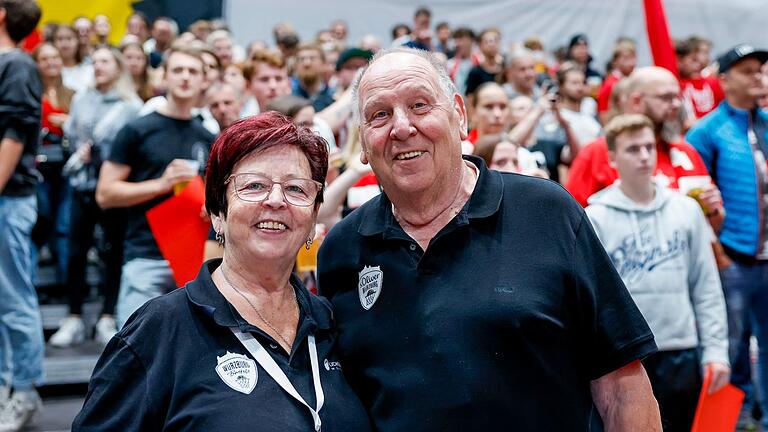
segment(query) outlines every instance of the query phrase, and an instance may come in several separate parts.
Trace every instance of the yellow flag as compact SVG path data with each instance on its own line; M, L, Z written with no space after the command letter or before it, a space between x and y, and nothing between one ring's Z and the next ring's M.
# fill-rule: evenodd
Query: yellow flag
M49 22L53 22L65 24L71 24L74 19L79 16L83 16L93 19L96 15L103 14L109 17L112 26L112 30L109 39L113 45L117 45L125 33L126 29L127 19L133 12L133 6L134 1L130 0L38 0L42 13L41 25Z

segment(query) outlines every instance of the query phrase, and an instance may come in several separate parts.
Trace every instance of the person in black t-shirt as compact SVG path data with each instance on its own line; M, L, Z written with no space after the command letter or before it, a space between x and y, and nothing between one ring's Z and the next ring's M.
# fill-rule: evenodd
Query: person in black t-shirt
M165 62L168 103L155 112L128 123L117 135L109 159L102 167L95 198L102 208L128 207L128 225L126 230L123 272L116 310L116 320L120 328L128 317L146 301L174 289L176 285L170 268L159 250L144 213L172 195L174 185L189 181L203 170L213 138L198 119L192 117L191 110L204 88L203 59L198 51L184 47L174 47Z
M499 30L494 28L490 28L482 31L478 37L478 42L479 48L483 56L482 62L470 70L466 82L466 96L471 97L479 86L483 83L496 80L496 76L502 72L503 68L503 59L500 53L501 38L501 34Z
M31 234L37 215L35 188L40 176L34 166L40 132L42 84L36 65L30 57L16 48L17 44L35 28L42 14L36 2L29 0L0 0L0 431L18 431L42 405L34 386L41 382L44 344L41 319L32 275L34 271ZM9 395L11 385L14 391L13 396Z
M581 207L557 184L542 179L488 170L480 158L461 156L461 141L467 137L465 104L437 59L430 53L398 48L380 52L352 87L358 99L363 162L371 165L384 191L337 224L321 246L319 257L319 289L332 302L339 331L338 346L346 377L368 411L375 431L515 430L578 431L619 430L660 431L659 411L647 376L639 360L656 351L653 335L607 256Z

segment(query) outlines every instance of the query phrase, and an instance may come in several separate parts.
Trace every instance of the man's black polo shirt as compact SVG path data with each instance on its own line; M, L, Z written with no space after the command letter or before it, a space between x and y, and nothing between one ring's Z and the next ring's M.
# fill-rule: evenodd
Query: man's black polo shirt
M299 326L290 358L269 335L245 321L213 285L210 274L220 265L220 260L206 262L195 280L185 287L150 301L133 314L125 326L108 344L95 369L84 405L73 426L73 431L287 431L304 432L313 430L313 420L308 409L286 393L259 364L254 361L257 370L256 383L249 394L238 391L226 384L216 371L218 364L231 353L254 359L227 327L238 326L242 332L251 332L269 352L306 402L314 408L315 402L307 340L308 334L315 334L325 401L320 413L323 431L369 431L370 427L365 411L345 381L335 351L335 335L330 307L325 301L307 292L296 279L292 280L300 308Z
M425 253L402 229L393 217L389 198L382 193L332 228L319 253L320 292L332 301L339 331L339 352L349 382L367 408L376 429L383 431L510 430L531 431L590 430L590 423L600 424L590 393L590 381L654 352L656 348L651 332L606 255L581 207L557 184L541 179L489 171L479 158L466 157L481 170L475 191L461 212L435 236Z

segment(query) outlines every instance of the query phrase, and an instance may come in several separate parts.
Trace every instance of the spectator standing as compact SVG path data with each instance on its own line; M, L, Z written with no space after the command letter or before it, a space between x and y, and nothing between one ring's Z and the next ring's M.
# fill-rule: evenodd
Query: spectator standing
M96 200L101 208L127 208L128 225L124 245L124 262L116 311L118 328L122 326L127 318L146 301L170 291L176 287L169 265L160 252L145 216L145 212L169 197L175 184L188 181L201 172L205 165L210 145L214 138L192 114L192 109L198 101L205 85L204 64L199 51L182 46L171 48L164 66L167 89L167 102L156 111L128 123L117 135L109 158L102 167L96 193Z
M470 28L464 27L459 27L453 33L454 47L454 56L447 61L446 68L450 77L453 81L462 95L467 95L467 81L469 73L472 68L480 64L480 56L474 52L475 40L475 34Z
M84 16L80 16L73 19L72 26L77 33L78 45L78 50L82 59L87 62L90 62L90 56L94 48L94 36L95 34L93 21L89 18Z
M153 21L151 32L151 38L144 43L144 48L145 52L149 53L151 67L155 68L159 67L163 60L163 54L169 49L179 33L178 25L173 19L166 17L158 17Z
M617 82L630 76L635 69L637 60L635 44L631 40L621 39L615 44L610 64L610 70L607 75L601 86L597 96L597 109L600 122L603 124L607 123L610 110L610 100L613 89Z
M568 64L563 64L556 74L559 90L559 100L560 112L563 117L568 123L580 145L582 147L596 139L601 131L601 127L594 117L583 112L582 109L584 100L589 98L587 93L586 78L584 74L580 69Z
M109 38L112 30L112 26L108 16L103 14L99 14L94 17L93 25L94 31L95 46L97 47L110 45Z
M749 347L742 339L746 324L751 323L751 332L758 340L758 391L761 396L762 426L768 429L768 333L768 210L768 114L757 106L757 99L762 91L762 79L761 66L768 61L768 51L756 49L749 45L738 45L719 57L719 78L725 93L725 100L711 113L700 120L685 137L700 153L721 191L726 212L719 238L732 263L721 271L721 276L729 313L730 360L735 366L740 352L748 353Z
M85 61L78 47L78 35L76 31L73 27L66 25L58 25L53 33L53 44L59 51L62 57L63 65L62 74L64 85L76 91L80 91L85 89L92 85L93 81L93 65Z
M244 108L243 117L258 114L270 101L276 97L284 95L291 94L291 84L284 61L279 54L265 50L254 52L249 60L245 65L243 70L249 91L253 97L253 104L246 104Z
M103 228L102 258L104 262L104 273L102 289L103 303L100 317L95 328L95 339L105 345L116 331L114 312L119 284L122 261L122 243L126 224L124 211L120 210L101 211L95 200L95 189L102 162L110 158L113 143L119 130L136 116L142 104L134 90L133 84L120 52L116 48L102 47L96 49L93 54L95 77L95 87L76 94L64 130L75 152L63 169L73 189L70 220L71 225L68 262L67 283L69 302L69 316L63 319L58 330L49 340L49 344L58 347L66 347L82 343L86 333L85 324L81 317L83 303L88 291L86 280L87 254L94 242L94 229L97 223Z
M17 47L20 41L33 31L40 19L41 11L36 2L25 0L0 0L0 299L0 407L0 431L18 431L42 406L41 400L35 388L43 379L43 354L44 344L38 300L32 281L33 271L31 233L37 216L35 190L39 176L34 166L40 132L42 83L34 61Z
M206 91L206 96L207 106L211 114L218 124L221 131L225 129L240 118L242 107L241 93L231 84L220 82L216 82L209 87Z
M309 99L312 103L316 111L321 111L332 104L334 102L333 91L328 85L324 78L324 71L325 53L317 45L311 44L304 44L299 47L296 58L296 75L292 81L292 92L294 95Z
M502 72L503 68L503 60L500 53L501 33L497 28L489 28L484 30L479 34L478 39L479 50L482 55L482 61L470 70L466 83L466 95L471 98L471 96L482 83L496 80L496 76Z
M528 96L535 101L541 96L542 91L536 84L536 80L537 76L535 68L535 61L531 52L526 49L519 49L512 53L504 72L504 88L510 100L520 95Z
M136 42L129 42L121 45L120 48L126 67L131 76L136 93L144 103L154 96L154 90L150 82L149 69L149 58L143 49L140 43Z
M135 35L138 39L139 43L144 44L149 38L149 25L148 21L146 17L143 13L139 12L135 12L130 15L127 21L127 25L126 34Z
M700 53L700 42L698 38L691 38L684 40L679 40L674 43L677 57L680 80L681 92L686 113L698 119L715 109L724 98L723 90L716 76L703 76L702 71L708 65L702 62L702 57Z
M621 182L605 189L590 197L586 212L598 236L638 307L653 331L659 351L643 361L659 404L664 430L686 432L691 430L702 384L701 368L711 373L712 380L707 391L712 394L728 383L730 374L725 303L711 244L711 231L697 201L653 183L656 155L656 141L652 123L644 115L628 114L615 117L606 127L606 139L611 161L616 166Z
M62 169L69 155L69 146L64 144L63 124L67 121L74 92L63 84L62 73L63 62L59 52L51 43L42 43L33 54L43 83L41 145L38 160L38 168L44 179L39 185L38 202L38 218L33 236L40 236L36 241L38 246L48 243L56 265L57 281L63 284L66 280L68 246L71 194L67 179L62 174Z
M567 59L573 62L585 73L589 90L591 95L597 95L598 91L603 80L601 74L591 66L592 58L589 52L588 40L585 34L576 34L571 39L568 46L567 55Z

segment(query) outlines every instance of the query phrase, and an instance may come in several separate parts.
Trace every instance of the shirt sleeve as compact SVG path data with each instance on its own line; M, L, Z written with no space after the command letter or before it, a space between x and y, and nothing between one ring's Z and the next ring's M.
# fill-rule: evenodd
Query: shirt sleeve
M89 389L82 409L75 419L72 427L72 431L97 431L118 430L127 432L136 431L161 430L162 426L156 423L159 417L151 412L153 404L148 395L147 372L140 359L123 338L115 337L110 341L96 366L89 385Z
M587 354L585 361L588 377L592 380L599 378L636 360L643 359L657 350L652 332L633 300L599 241L586 216L582 215L576 234L572 265L580 300L580 311L582 315L581 340Z
M12 108L3 114L5 118L3 124L5 129L0 139L8 138L21 143L26 143L35 130L40 129L41 114L42 85L37 70L28 63L20 61L10 61L0 84L0 93L2 97L1 104Z
M717 267L711 245L710 227L698 205L694 202L688 202L691 215L691 228L689 233L690 257L688 276L688 284L702 350L701 364L713 362L729 364L728 349L727 320L725 302Z
M133 166L135 150L140 143L138 134L132 126L129 124L122 127L118 132L112 145L112 148L108 160L115 163L124 165Z

